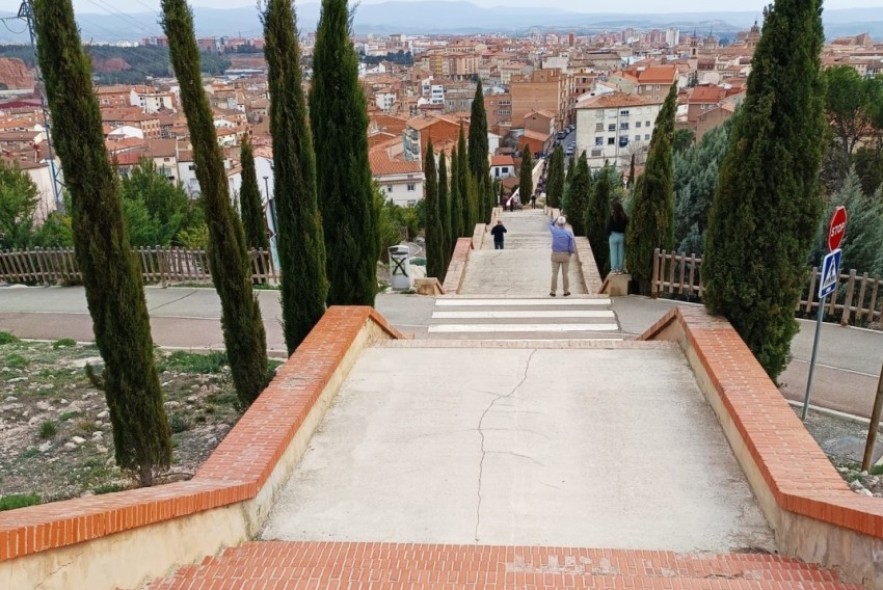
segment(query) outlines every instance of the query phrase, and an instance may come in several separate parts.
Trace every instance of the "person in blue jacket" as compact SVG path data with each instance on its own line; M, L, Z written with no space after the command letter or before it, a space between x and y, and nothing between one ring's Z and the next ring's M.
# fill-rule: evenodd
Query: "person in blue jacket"
M549 227L552 237L552 253L551 257L552 267L552 274L550 296L556 296L559 271L563 271L563 294L565 297L570 296L569 285L569 267L570 259L575 250L574 240L574 236L572 232L566 228L566 217L560 216L555 220L549 223Z

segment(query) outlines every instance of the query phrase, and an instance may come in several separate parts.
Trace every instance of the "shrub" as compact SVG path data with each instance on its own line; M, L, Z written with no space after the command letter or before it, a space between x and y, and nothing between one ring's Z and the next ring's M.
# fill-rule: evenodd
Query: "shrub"
M76 340L69 338L65 338L55 341L53 344L53 349L58 349L63 348L72 347L76 346Z
M0 498L0 511L10 510L40 504L41 500L41 496L34 494L21 494L19 495L8 495Z
M39 431L39 437L43 439L51 438L56 435L58 430L55 422L51 421L45 421L40 424Z
M15 336L11 333L6 331L0 331L0 345L15 343L21 341Z

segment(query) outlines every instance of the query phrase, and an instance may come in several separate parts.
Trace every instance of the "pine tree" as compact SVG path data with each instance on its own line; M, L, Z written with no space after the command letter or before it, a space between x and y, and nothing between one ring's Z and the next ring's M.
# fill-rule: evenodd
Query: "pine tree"
M327 275L331 283L327 300L329 305L373 305L377 288L376 265L380 255L376 210L373 203L373 183L368 154L366 102L358 80L358 58L351 40L350 17L346 0L322 0L320 19L313 54L313 75L309 99L309 109L317 162L319 203L322 216L327 257Z
M282 274L281 283L283 327L287 350L290 355L309 333L324 313L328 289L324 235L317 197L316 163L311 134L307 119L306 97L302 86L301 56L295 14L291 0L269 0L263 15L266 60L268 64L268 81L270 93L270 122L274 159L274 198L279 228L277 243Z
M763 31L752 61L745 100L734 116L729 151L723 162L719 184L711 210L702 273L704 287L703 300L710 312L726 316L772 378L776 378L787 364L791 340L798 330L794 312L805 283L807 260L820 219L822 204L818 192L818 178L826 128L824 116L825 88L820 72L820 53L825 39L821 19L821 0L778 0L766 10ZM745 251L752 243L762 249L755 254Z
M675 202L675 243L679 251L688 253L703 254L705 232L708 225L708 216L714 194L718 185L720 165L729 148L729 138L730 121L712 130L705 134L700 142L681 154L675 154L673 159Z
M677 85L673 84L657 117L649 149L641 192L635 192L631 216L626 235L626 265L642 294L649 294L652 275L653 254L655 248L672 249L674 240L674 206L672 141L674 132L674 123L677 106Z
M439 200L438 178L436 167L435 156L431 139L428 142L424 158L424 174L425 178L424 191L424 200L426 212L426 221L425 238L427 258L427 276L439 278L443 276L444 268L443 233L444 231L440 213Z
M240 151L242 183L240 191L240 201L241 213L246 239L247 248L269 250L269 244L259 185L258 184L253 151L250 141L246 139L241 145Z
M485 109L483 89L481 80L479 80L476 89L471 108L468 148L469 166L472 174L475 179L478 192L478 221L485 222L489 220L494 198L491 188L489 164L488 160L489 152L487 117Z
M567 193L565 201L565 210L568 221L573 229L574 235L585 236L586 232L585 220L587 215L588 206L592 188L591 172L588 166L586 154L584 151L576 164Z
M203 88L200 70L200 57L194 34L192 14L185 0L161 0L163 28L168 39L171 61L181 88L180 98L190 133L196 172L204 202L210 237L208 251L209 264L214 284L222 304L222 328L233 380L241 403L247 406L258 397L268 381L268 371L265 333L257 300L252 291L251 272L243 228L231 204L222 154L217 142L211 108Z
M563 199L565 186L564 161L564 153L562 148L559 144L555 149L550 160L547 185L547 204L551 207L560 208Z
M529 148L526 147L523 153L519 175L519 196L521 204L525 205L529 203L534 190L533 181L533 163L531 154Z
M463 209L462 230L463 236L468 237L472 235L476 223L477 213L477 203L474 185L468 182L470 175L469 163L463 126L461 121L459 132L457 157L458 155L458 187Z
M598 270L603 274L608 270L609 257L609 246L607 230L607 223L610 216L613 187L612 176L616 171L606 164L598 173L597 178L593 185L585 220L586 234L590 243Z
M92 84L90 60L83 49L70 0L35 0L33 4L39 62L45 81L49 107L53 115L53 139L65 173L65 182L71 198L75 252L82 275L96 342L105 365L103 375L94 379L104 390L112 426L116 462L122 469L136 473L142 485L151 485L154 471L166 469L171 461L171 435L153 354L153 344L140 271L128 244L115 173L106 154L100 109Z
M452 152L451 161L451 171L449 197L450 203L451 229L451 244L452 248L456 247L457 239L463 235L464 231L464 208L460 190L460 160L456 146Z
M439 153L440 161L439 165L438 196L439 228L441 235L439 240L442 256L442 269L441 273L438 277L439 281L443 283L452 255L452 241L451 218L447 168L445 152Z

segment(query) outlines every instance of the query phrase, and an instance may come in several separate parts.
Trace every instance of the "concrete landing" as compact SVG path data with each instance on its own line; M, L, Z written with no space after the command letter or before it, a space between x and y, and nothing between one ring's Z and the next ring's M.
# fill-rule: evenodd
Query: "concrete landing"
M666 343L626 343L628 354L612 342L603 348L568 349L549 343L545 348L443 347L424 341L419 347L373 348L362 353L276 505L261 539L574 546L728 552L749 546L774 549L772 536L714 416L697 387L680 350Z

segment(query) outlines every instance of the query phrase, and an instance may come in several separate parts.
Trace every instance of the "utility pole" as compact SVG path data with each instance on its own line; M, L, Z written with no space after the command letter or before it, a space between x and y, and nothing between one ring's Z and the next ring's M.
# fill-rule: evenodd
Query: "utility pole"
M25 21L28 30L30 41L34 56L34 63L36 91L39 96L43 120L43 126L46 134L48 163L52 181L51 183L56 209L63 211L64 205L59 188L59 170L57 166L51 136L51 118L46 99L45 89L37 55L36 38L34 23L33 0L22 0L17 16L12 18Z

